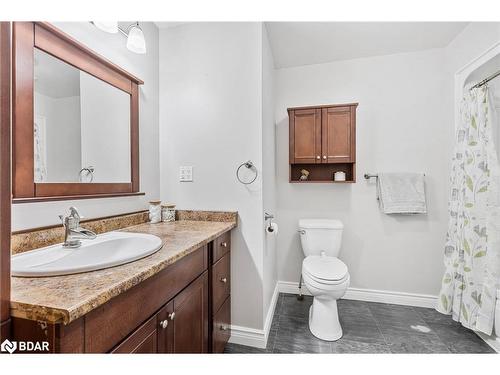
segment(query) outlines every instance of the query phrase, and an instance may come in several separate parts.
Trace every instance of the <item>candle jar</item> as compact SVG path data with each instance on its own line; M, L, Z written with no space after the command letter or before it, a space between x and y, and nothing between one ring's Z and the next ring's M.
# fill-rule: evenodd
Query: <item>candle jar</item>
M149 204L149 217L150 223L159 223L161 220L161 201L150 201Z
M170 203L166 204L164 204L160 207L162 207L162 214L161 212L163 222L170 222L175 221L175 205Z

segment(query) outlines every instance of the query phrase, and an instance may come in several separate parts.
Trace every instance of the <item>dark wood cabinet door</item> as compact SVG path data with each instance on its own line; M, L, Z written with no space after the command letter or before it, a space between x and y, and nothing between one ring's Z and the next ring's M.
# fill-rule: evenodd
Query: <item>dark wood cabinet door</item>
M322 108L322 152L321 161L324 163L350 162L354 162L354 132L351 126L354 124L351 107L348 106L344 107Z
M115 354L152 354L157 353L158 350L156 316L155 315L135 331L111 352Z
M321 163L321 109L298 109L290 112L290 119L291 123L290 130L290 160L296 164L302 164Z
M158 353L173 353L174 349L174 320L171 318L176 316L171 314L174 312L174 303L175 302L171 301L160 310L156 315L156 323L158 334Z
M172 320L174 329L173 342L173 353L206 353L208 349L208 273L206 272L174 298L174 316Z

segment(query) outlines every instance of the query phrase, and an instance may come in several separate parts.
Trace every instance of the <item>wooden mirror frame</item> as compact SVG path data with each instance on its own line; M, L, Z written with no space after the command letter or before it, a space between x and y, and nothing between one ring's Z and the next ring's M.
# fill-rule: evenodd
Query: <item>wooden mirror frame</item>
M12 84L13 94L12 110L13 136L12 185L13 203L20 203L40 201L97 198L145 194L139 192L139 98L138 85L144 84L141 80L106 59L47 22L13 22ZM130 100L131 170L131 182L121 183L39 183L34 181L34 48L39 49L129 94Z

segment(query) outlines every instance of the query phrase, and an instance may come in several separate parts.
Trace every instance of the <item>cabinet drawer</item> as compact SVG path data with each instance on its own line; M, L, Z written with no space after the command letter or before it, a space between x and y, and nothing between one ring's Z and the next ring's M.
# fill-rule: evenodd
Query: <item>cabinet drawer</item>
M223 353L225 345L229 339L231 335L231 311L230 296L225 301L220 309L214 317L212 331L212 353Z
M135 331L112 351L112 353L123 354L146 353L157 353L157 332L156 317L155 315Z
M220 258L230 251L231 243L231 232L229 231L225 233L224 233L214 240L213 251L212 263L213 263L217 262Z
M230 294L230 255L229 253L225 255L212 266L212 313L215 314Z

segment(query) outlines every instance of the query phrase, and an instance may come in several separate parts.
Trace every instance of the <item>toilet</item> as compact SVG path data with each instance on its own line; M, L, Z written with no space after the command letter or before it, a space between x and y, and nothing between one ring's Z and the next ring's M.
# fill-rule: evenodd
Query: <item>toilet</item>
M313 303L309 311L309 328L312 334L322 340L333 341L340 339L343 335L338 315L337 300L344 296L349 285L350 279L347 266L338 258L341 243L343 228L342 222L338 220L322 219L300 219L299 224L299 230L302 248L305 256L302 266L302 277L305 285L314 298Z

